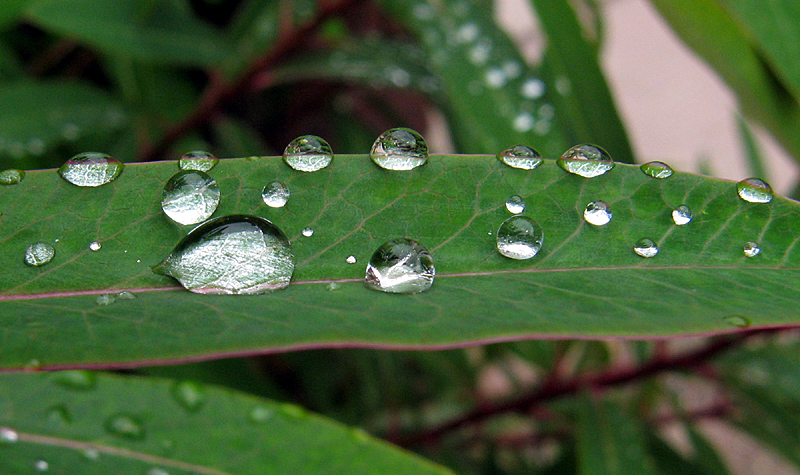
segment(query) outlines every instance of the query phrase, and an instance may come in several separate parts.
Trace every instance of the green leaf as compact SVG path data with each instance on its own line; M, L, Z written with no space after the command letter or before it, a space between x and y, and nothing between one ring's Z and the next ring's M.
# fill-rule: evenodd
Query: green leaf
M0 392L5 395L0 410L0 425L18 432L18 442L0 446L0 470L4 473L30 473L38 460L46 461L52 473L108 474L145 474L157 468L178 475L201 474L215 475L355 473L408 474L447 474L452 472L372 438L360 429L350 428L309 413L297 406L276 403L228 390L192 385L189 391L199 391L199 399L183 400L175 395L181 387L168 380L100 375L93 379L78 375L84 384L68 386L64 380L72 374L7 374L0 376Z
M765 162L753 132L745 120L741 117L737 115L737 123L740 139L745 152L745 156L750 174L755 177L759 177L766 180L770 178L765 167Z
M297 263L290 288L262 296L215 296L194 294L178 288L175 280L150 272L189 230L173 224L159 209L163 185L178 169L174 161L127 165L118 180L96 189L78 188L61 179L54 170L29 172L21 184L0 189L0 260L5 266L0 288L0 328L5 329L0 367L19 368L34 359L46 368L79 365L115 366L299 348L345 346L411 348L451 346L539 337L655 337L735 331L745 320L726 317L743 316L755 327L797 325L800 320L796 304L800 299L800 245L800 204L780 197L767 204L746 203L737 196L735 183L678 172L665 181L647 177L635 166L619 164L607 174L589 179L566 173L551 160L531 171L508 168L493 156L432 156L427 164L411 172L391 172L378 168L365 155L337 155L330 166L313 174L293 171L278 157L222 160L210 173L219 183L223 199L215 216L242 213L268 217L290 237ZM414 295L394 295L371 291L363 286L364 268L375 249L385 241L407 235L418 240L432 252L438 273L432 290ZM495 232L510 215L503 203L514 193L526 201L529 216L541 225L545 234L543 250L530 261L505 259L495 249ZM55 243L56 259L41 268L29 267L22 262L25 249L36 241ZM582 220L586 203L600 198L610 204L615 217L607 226L595 228ZM285 208L268 208L260 198L262 187L276 179L288 185L292 196ZM98 294L123 290L135 291L138 298L100 307L94 303ZM644 260L631 250L635 242L646 236L662 249L656 257ZM694 210L694 220L686 226L674 226L670 212L681 203ZM751 239L759 242L763 252L751 260L743 256L742 245ZM308 225L316 232L308 239L300 233ZM103 245L97 253L87 248L94 240ZM359 264L344 262L352 254Z
M693 459L703 470L701 471L707 475L730 475L730 471L728 470L726 465L714 446L710 442L707 438L690 423L686 422L686 429L694 452Z
M4 81L4 82L12 79L16 79L23 75L23 71L16 54L6 43L0 43L0 80Z
M624 127L618 114L607 83L599 65L597 48L585 39L585 35L569 2L532 0L538 18L547 33L547 47L543 64L549 78L548 84L555 84L557 94L551 95L557 110L561 112L561 121L572 143L592 143L601 144L617 162L634 163L634 156Z
M277 39L281 20L279 16L280 10L290 4L275 1L251 0L244 0L239 6L231 21L228 31L235 48L235 53L230 55L224 63L224 70L227 77L232 78L238 76L256 57L264 54Z
M686 459L669 444L655 434L647 432L648 452L652 458L656 468L656 472L665 475L706 475L701 467L692 461Z
M13 23L17 21L29 4L31 4L36 0L4 0L1 8L0 9L0 30L4 29Z
M97 2L93 0L39 0L27 10L27 17L39 26L57 33L73 36L94 46L113 56L128 56L145 61L204 66L216 65L229 56L231 51L226 39L216 30L197 19L183 3L175 0L143 2L139 0L116 0L112 2Z

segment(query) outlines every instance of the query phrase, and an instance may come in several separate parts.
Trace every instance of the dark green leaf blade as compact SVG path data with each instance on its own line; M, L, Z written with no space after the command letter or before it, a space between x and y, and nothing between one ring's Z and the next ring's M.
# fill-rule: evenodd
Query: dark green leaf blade
M0 376L0 391L5 395L0 410L0 425L18 432L17 443L0 445L0 472L5 473L31 473L37 460L45 461L53 473L107 474L143 474L157 468L172 474L239 475L272 473L279 474L367 473L400 474L447 474L452 472L372 438L359 429L349 428L312 414L296 406L281 404L224 389L201 387L200 403L188 410L175 395L174 384L167 380L99 375L92 387L76 389L57 384L59 374L7 374ZM122 415L139 426L140 431L128 430L125 435L108 429L112 420Z

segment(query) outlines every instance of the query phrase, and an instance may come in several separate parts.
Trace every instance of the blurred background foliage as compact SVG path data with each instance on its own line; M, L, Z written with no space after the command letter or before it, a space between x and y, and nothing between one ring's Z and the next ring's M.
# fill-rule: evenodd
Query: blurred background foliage
M494 2L474 0L6 0L0 9L0 168L51 168L80 151L99 150L126 162L175 159L188 150L208 150L221 157L279 154L290 140L305 133L326 137L337 153L366 153L375 137L388 127L407 126L430 134L434 152L494 154L511 145L526 144L553 158L575 142L598 143L621 163L664 158L635 157L598 60L604 32L599 0L530 0L545 39L540 62L531 65L493 17ZM399 352L360 350L308 351L136 370L140 373L219 384L276 399L291 401L409 448L464 474L651 474L800 473L800 345L792 331L744 331L733 336L650 342L532 341L436 352ZM680 37L718 73L736 95L745 118L740 123L750 170L762 176L763 164L747 123L756 123L771 133L791 157L800 159L800 8L796 0L651 0ZM753 454L752 465L737 463L743 453Z

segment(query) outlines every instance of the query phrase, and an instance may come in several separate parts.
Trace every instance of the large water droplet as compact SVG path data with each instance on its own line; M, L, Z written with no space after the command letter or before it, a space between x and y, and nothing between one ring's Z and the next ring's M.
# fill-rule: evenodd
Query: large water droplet
M174 277L186 288L192 292L214 294L260 294L285 288L289 285L295 264L290 243L282 231L271 222L263 218L243 215L233 215L211 220L195 228L181 241L167 258L153 270L158 273Z
M520 214L524 212L526 205L524 201L520 196L516 195L511 195L508 199L505 204L507 210L513 214Z
M595 177L604 174L613 168L615 164L608 153L603 149L597 146L588 144L583 144L572 147L561 155L557 160L558 165L567 172L587 178Z
M0 445L12 444L17 442L19 438L18 433L14 430L8 427L0 427Z
M100 250L102 247L101 243L97 241L94 241L90 243L89 248L90 250L95 252Z
M652 161L641 165L640 169L641 169L643 173L651 177L659 179L663 179L668 178L674 174L674 170L667 164L663 162L657 161Z
M757 255L761 252L761 250L758 243L750 241L750 242L745 243L743 250L745 256L749 258L755 257Z
M283 158L286 163L292 168L299 171L312 172L319 170L326 167L331 163L333 156L333 152L331 147L328 142L321 138L313 135L305 135L295 139L287 145L284 151Z
M12 185L20 183L24 179L25 173L24 171L17 169L7 169L0 172L0 185Z
M180 405L189 412L196 412L202 407L205 402L205 392L203 387L198 383L194 381L184 380L175 383L172 388L172 396L178 403Z
M660 251L654 242L654 241L648 238L644 238L637 241L634 246L633 251L638 255L645 258L651 258L655 256Z
M609 206L606 202L598 200L588 203L584 211L584 219L589 223L596 226L603 226L610 222L613 216Z
M428 159L428 147L423 137L414 130L406 128L395 128L386 131L377 138L372 147L370 154L373 161L382 168L389 170L410 170L426 163Z
M422 292L427 290L432 286L435 275L435 269L432 257L424 246L413 240L406 238L402 238L389 241L380 246L373 254L366 269L365 283L368 288L389 293L400 293L405 294Z
M499 252L504 256L512 259L521 260L529 259L535 256L541 249L543 242L543 231L540 225L530 218L526 216L513 216L502 223L497 232L496 237L496 246Z
M535 169L543 163L543 160L540 154L532 148L522 145L515 145L499 153L496 157L501 161L512 168L525 169Z
M66 370L53 373L53 381L58 385L65 388L75 390L89 390L95 387L97 379L95 372L86 370Z
M737 183L737 192L740 198L748 202L757 203L765 203L770 202L773 198L773 191L769 184L758 178L748 178Z
M105 427L108 432L116 436L129 439L138 440L144 439L145 435L145 429L143 424L134 416L127 414L118 414L109 418L105 423Z
M45 265L51 261L55 255L55 251L54 247L46 243L41 242L37 242L28 247L25 252L24 260L27 265L36 267Z
M688 206L684 205L680 205L672 211L672 219L676 225L685 225L692 221L693 214Z
M271 207L276 208L283 207L287 203L290 196L290 191L284 184L278 181L275 181L265 186L262 191L262 198L265 204Z
M86 152L74 156L65 163L59 170L60 175L67 181L77 186L86 187L97 187L108 183L114 180L122 173L124 166L121 162L105 154L94 152Z
M206 220L215 212L220 200L220 190L215 180L205 172L189 170L177 173L168 181L163 190L161 206L165 214L174 221L182 225L196 224Z
M749 319L743 316L737 315L728 316L723 319L726 323L740 328L744 328L748 327L752 324Z
M193 151L185 154L179 159L178 165L181 170L189 170L207 172L211 170L219 161L217 157L210 153L203 151Z

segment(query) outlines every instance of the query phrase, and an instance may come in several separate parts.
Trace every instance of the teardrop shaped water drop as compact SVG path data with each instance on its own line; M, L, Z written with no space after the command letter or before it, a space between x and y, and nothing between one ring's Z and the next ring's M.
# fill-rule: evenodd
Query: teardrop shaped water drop
M760 247L759 247L758 243L750 241L745 244L743 248L744 255L749 258L757 256L761 251Z
M496 246L501 255L516 260L525 260L534 257L541 249L543 242L543 231L540 225L530 218L526 216L517 215L507 219L500 226L496 235Z
M189 170L207 172L214 168L219 161L219 159L214 155L205 151L193 151L185 154L179 159L178 165L181 170Z
M53 373L53 381L60 386L68 389L84 391L92 389L95 387L97 379L95 372L87 370L66 370Z
M189 412L196 412L205 404L205 390L200 384L194 381L186 380L179 381L174 384L171 391L173 397L179 405Z
M215 180L203 171L188 170L179 172L168 181L163 190L161 205L163 212L172 220L182 225L196 224L206 220L215 212L220 200L220 190Z
M284 184L278 181L274 181L263 188L262 193L262 198L265 204L274 208L279 208L285 206L290 196L290 191Z
M288 144L284 151L283 158L286 163L292 168L299 171L308 172L313 172L326 167L331 163L333 156L333 152L331 147L328 142L318 136L310 135L305 135L297 138Z
M67 181L77 186L84 187L97 187L109 183L114 180L122 173L124 166L122 163L106 154L94 152L86 152L74 156L65 163L59 170L59 174Z
M369 288L383 292L407 294L426 291L432 286L435 276L435 269L432 257L425 247L416 241L406 238L402 238L389 241L380 246L373 254L366 268L365 285Z
M733 316L728 316L723 319L726 323L740 328L744 328L748 327L752 324L749 319L743 316L739 315L731 315Z
M173 277L191 292L214 294L261 294L285 288L289 285L295 264L291 246L283 232L270 221L256 216L232 215L211 220L195 228L181 241L167 258L155 268L154 272Z
M651 177L659 179L663 179L671 177L674 173L674 170L667 164L663 162L657 161L652 161L641 165L640 169L643 173Z
M499 153L496 157L503 163L513 168L530 170L536 168L542 164L543 160L540 154L535 150L529 147L522 145L515 145Z
M526 205L524 201L520 196L516 195L511 195L508 199L505 204L507 210L513 214L520 214L524 212Z
M19 437L18 433L14 430L8 427L0 427L0 445L9 445L18 442Z
M89 244L89 248L90 250L95 252L100 250L102 247L101 243L97 241L94 241Z
M584 219L589 223L595 226L602 226L608 224L611 220L613 216L609 206L606 202L598 200L588 203L584 211Z
M557 159L557 164L567 172L587 178L592 178L604 174L613 168L615 164L608 153L603 149L597 146L589 144L581 144L573 147L563 153L561 157Z
M145 430L144 425L140 422L138 418L128 414L118 414L109 418L105 423L105 427L108 432L118 437L136 440L142 440L145 436Z
M33 244L26 249L24 258L26 265L36 267L42 266L50 262L55 257L55 251L54 247L46 243L38 242Z
M770 185L764 181L758 178L748 178L737 183L737 192L740 198L747 202L756 203L765 203L770 202L773 198L773 191Z
M642 257L647 258L651 258L655 256L659 251L659 250L654 241L648 238L644 238L637 241L633 249L636 254Z
M693 214L688 206L684 205L680 205L672 211L672 216L673 222L677 225L685 225L692 221L693 217Z
M389 170L410 170L425 164L428 159L428 149L425 139L414 130L406 128L395 128L386 131L377 138L372 147L370 154L373 161L382 168Z
M15 169L7 169L0 172L0 185L14 185L19 183L23 180L25 176L25 172L23 170Z

